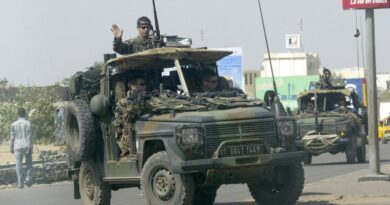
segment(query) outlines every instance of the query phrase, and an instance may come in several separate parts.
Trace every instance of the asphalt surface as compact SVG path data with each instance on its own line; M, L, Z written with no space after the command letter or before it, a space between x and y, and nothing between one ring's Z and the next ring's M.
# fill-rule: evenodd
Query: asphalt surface
M45 185L36 185L30 188L26 188L22 190L12 189L8 189L0 191L0 205L17 205L21 204L42 205L82 205L81 200L74 200L72 197L73 186L69 181L60 183ZM325 154L317 157L313 157L313 164L309 166L305 166L305 179L306 183L309 183L345 174L366 168L370 165L367 163L350 165L345 163L345 154L329 155L331 154ZM246 185L224 185L219 189L215 205L254 205L253 201L247 189ZM118 191L112 192L112 196L111 205L146 205L142 195L142 191L135 188L123 189ZM381 164L390 164L390 144L388 145L380 145Z

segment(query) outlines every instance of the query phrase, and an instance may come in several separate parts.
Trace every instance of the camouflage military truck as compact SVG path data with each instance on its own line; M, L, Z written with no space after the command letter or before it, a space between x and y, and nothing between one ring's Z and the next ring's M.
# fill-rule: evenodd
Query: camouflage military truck
M345 152L347 163L364 162L366 161L366 136L361 118L358 114L358 110L359 104L357 94L353 91L342 89L315 89L315 90L303 92L298 97L298 108L299 112L296 117L298 128L298 149L307 151L308 153L304 161L307 164L311 164L313 155L316 156L325 153L335 154L341 152Z
M68 106L65 121L68 149L69 174L74 182L74 198L81 198L85 204L109 204L112 190L131 187L137 187L142 189L147 204L154 205L164 204L175 205L213 205L219 186L225 184L246 183L252 195L258 204L294 204L302 192L304 180L304 174L302 163L305 153L296 150L296 124L293 116L276 116L259 100L248 100L246 96L234 89L216 87L216 91L204 93L198 91L199 75L206 68L217 73L216 61L230 54L228 51L216 51L205 49L177 48L157 48L112 59L106 62L102 71L95 76L92 68L89 74L80 73L73 78L71 88L73 100ZM134 78L143 78L147 88L141 92L128 93L126 84Z

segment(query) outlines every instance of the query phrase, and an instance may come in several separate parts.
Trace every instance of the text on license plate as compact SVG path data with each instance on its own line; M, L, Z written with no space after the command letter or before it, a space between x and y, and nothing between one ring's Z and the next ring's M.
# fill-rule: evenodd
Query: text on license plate
M236 156L249 155L262 154L264 151L264 145L262 144L251 144L249 145L244 145L226 146L222 147L220 151L219 150L219 154L221 157L228 156Z

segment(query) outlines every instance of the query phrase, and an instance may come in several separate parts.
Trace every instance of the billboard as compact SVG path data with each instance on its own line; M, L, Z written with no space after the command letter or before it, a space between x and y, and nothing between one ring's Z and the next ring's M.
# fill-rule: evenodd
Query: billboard
M380 8L390 8L390 0L343 0L343 9L363 9Z
M345 86L348 90L348 88L353 88L356 92L359 97L360 102L366 107L367 105L367 88L366 79L364 78L353 78L349 79L345 79Z
M310 76L298 76L280 77L276 77L275 79L278 91L279 98L284 105L294 109L298 107L297 102L297 98L300 93L306 90L309 90L312 82L316 82L320 79L318 75L312 75ZM264 95L267 90L273 90L273 85L271 77L263 77L261 78L256 78L256 98L263 99Z
M233 87L239 88L243 90L244 89L243 82L243 51L241 47L233 47L235 48L230 48L216 49L219 50L228 50L234 52L230 55L225 57L217 62L218 69L218 73L219 75L224 77L233 82Z

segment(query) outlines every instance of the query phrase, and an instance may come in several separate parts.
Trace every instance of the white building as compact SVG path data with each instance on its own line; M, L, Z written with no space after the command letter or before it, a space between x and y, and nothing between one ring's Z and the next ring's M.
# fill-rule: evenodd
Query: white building
M275 77L295 76L319 75L318 71L320 67L320 59L318 55L314 53L296 52L290 53L271 53L270 55ZM263 77L272 77L269 60L268 54L264 54L264 60L262 64L261 75Z

